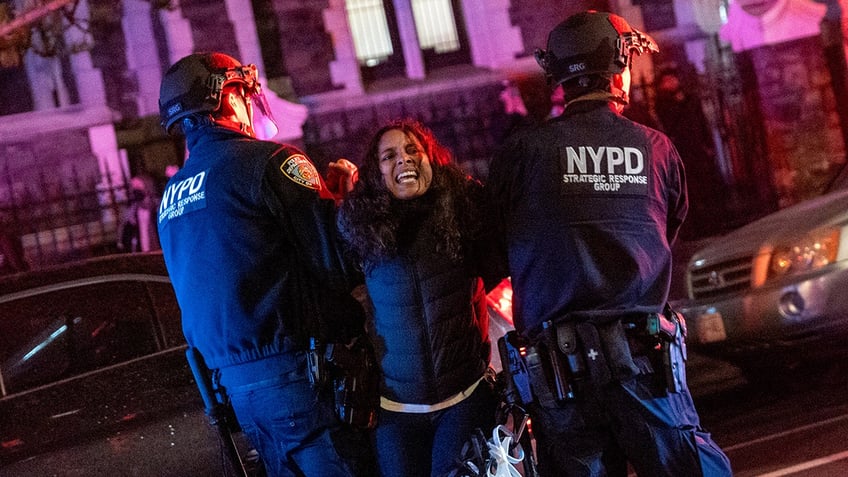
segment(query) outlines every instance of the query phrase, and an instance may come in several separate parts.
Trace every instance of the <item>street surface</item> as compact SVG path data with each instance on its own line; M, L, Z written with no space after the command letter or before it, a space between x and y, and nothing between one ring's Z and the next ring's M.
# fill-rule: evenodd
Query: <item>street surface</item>
M800 373L800 377L787 375L788 381L767 388L750 386L734 367L690 353L688 368L690 387L704 426L730 457L736 477L848 477L848 373L845 369ZM214 477L220 475L221 456L216 436L206 422L198 403L198 413L176 416L121 434L53 453L48 457L0 468L0 477L58 476L103 477L126 476L151 477Z
M784 381L767 386L750 386L734 367L712 360L693 355L688 366L691 389L704 426L728 455L736 477L841 477L848 476L848 366L837 369L808 370L783 374Z
M721 361L706 358L690 351L690 358L687 367L690 388L704 426L729 457L736 477L848 477L848 364L842 363L840 368L801 370L790 373L775 369L776 382L765 385L761 383L749 384L736 368ZM712 239L706 238L697 241L677 243L674 250L675 264L671 293L672 300L685 298L686 265L692 254Z

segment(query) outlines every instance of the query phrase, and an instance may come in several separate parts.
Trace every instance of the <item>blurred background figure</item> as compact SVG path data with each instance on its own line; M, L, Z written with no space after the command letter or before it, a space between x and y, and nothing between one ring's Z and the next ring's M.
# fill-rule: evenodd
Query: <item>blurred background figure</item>
M719 232L724 212L725 185L715 159L716 152L709 123L703 111L698 93L698 84L687 81L676 64L668 64L661 68L656 80L656 112L661 128L673 142L683 161L686 173L689 196L689 213L686 222L681 230L681 239L696 239Z
M631 87L630 98L629 103L625 106L622 114L626 117L644 125L656 129L660 129L659 124L648 106L644 91L642 87Z
M178 172L180 168L175 164L170 164L166 166L165 171L165 176L168 180L172 177Z
M499 95L499 99L503 106L504 116L495 116L492 126L493 136L497 142L499 144L516 130L531 124L531 120L521 92L518 86L510 80L504 80L502 83L503 88Z
M26 260L19 232L14 225L13 221L4 215L0 215L0 275L15 273L28 270L29 266Z
M499 96L500 101L504 104L505 112L509 115L517 116L522 118L527 116L528 112L524 103L520 90L515 84L508 80L506 80L502 83L504 87Z
M156 221L156 210L158 209L159 199L155 191L155 186L152 178L145 176L133 176L130 182L130 190L126 209L118 230L118 249L123 252L140 252L160 249Z
M551 106L549 114L548 119L554 118L560 116L564 111L566 106L564 93L562 85L558 85L553 88L550 94L550 98Z

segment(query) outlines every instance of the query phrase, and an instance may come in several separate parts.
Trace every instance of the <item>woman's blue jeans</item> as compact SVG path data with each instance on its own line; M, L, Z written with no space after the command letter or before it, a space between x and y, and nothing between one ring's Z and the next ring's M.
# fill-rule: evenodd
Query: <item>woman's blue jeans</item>
M402 413L380 410L376 432L376 450L378 463L382 477L433 477L445 475L458 466L464 444L469 441L476 428L481 429L485 435L490 434L494 426L497 400L491 385L484 380L470 396L454 406L431 413Z

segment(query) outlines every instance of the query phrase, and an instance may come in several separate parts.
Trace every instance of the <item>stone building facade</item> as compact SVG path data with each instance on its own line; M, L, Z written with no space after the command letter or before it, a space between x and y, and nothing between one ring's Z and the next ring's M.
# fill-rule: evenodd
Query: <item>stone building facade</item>
M755 102L757 115L761 123L765 155L747 159L746 164L763 172L760 179L770 182L773 188L774 207L781 208L823 193L846 163L846 119L845 60L844 36L840 24L841 1L813 2L798 0L775 0L768 2L737 2L731 6L728 20L719 33L732 47L737 63L743 63L749 78L748 96Z
M9 86L0 90L0 214L4 221L15 220L31 262L39 264L88 253L100 243L111 243L125 195L123 188L132 175L147 174L162 182L168 165L181 165L186 150L180 140L165 136L158 123L158 86L168 65L195 51L220 50L259 67L275 113L282 126L278 139L301 146L321 166L341 156L357 162L369 135L379 123L397 116L413 116L425 122L450 146L468 171L484 180L490 155L501 139L494 132L504 113L498 97L505 79L519 84L534 120L544 118L550 106L547 87L532 54L545 44L548 30L571 13L589 8L619 12L639 28L654 24L664 54L638 61L634 75L646 108L650 111L654 65L667 60L690 63L705 94L704 106L716 129L717 159L731 189L759 191L740 202L740 209L765 211L816 193L844 160L841 126L845 119L834 109L833 82L817 36L822 6L811 0L773 0L777 8L789 1L801 15L806 36L764 38L757 44L737 48L732 37L718 38L719 21L704 21L704 12L695 8L713 5L706 16L717 17L724 0L693 2L686 0L431 0L450 11L460 48L447 54L423 45L416 29L416 8L430 0L382 0L395 48L385 64L370 66L357 57L350 6L357 2L338 0L47 0L67 4L62 12L45 17L32 32L31 44L19 65L0 68L0 81ZM728 24L749 13L731 10ZM15 7L23 0L0 0ZM741 58L743 66L725 66Z

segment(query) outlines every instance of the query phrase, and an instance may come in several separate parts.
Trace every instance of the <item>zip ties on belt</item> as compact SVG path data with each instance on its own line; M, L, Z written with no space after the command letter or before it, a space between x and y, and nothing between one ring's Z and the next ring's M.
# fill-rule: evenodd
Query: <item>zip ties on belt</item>
M512 443L513 435L504 425L498 425L493 429L492 438L487 444L489 451L489 457L486 473L487 477L521 477L521 473L513 466L524 459L524 453L523 449L518 449L518 455L514 458L510 453L510 448ZM500 438L503 433L503 439Z

